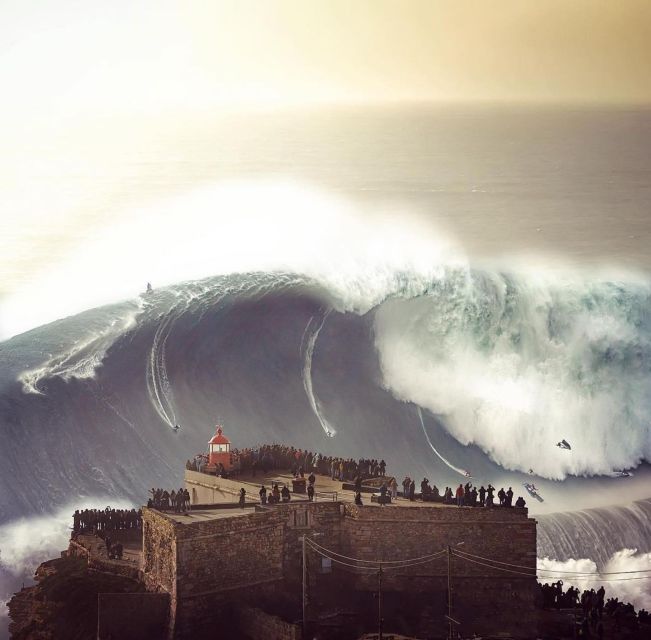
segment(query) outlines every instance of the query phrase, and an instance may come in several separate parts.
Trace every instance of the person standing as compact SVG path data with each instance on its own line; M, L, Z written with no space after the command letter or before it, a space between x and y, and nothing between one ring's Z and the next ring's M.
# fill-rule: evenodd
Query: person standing
M264 485L262 485L259 491L260 501L262 505L266 505L267 501L267 491Z
M415 481L413 480L412 479L409 485L409 499L410 501L414 501L415 497Z
M462 484L460 484L456 491L456 496L457 506L460 507L464 505L464 489Z
M395 478L396 477L392 477L389 486L392 500L394 500L397 498L398 488L398 484Z
M245 507L246 497L246 490L243 488L240 489L239 500L239 505L240 509Z
M493 507L494 503L494 488L490 483L487 489L486 507Z

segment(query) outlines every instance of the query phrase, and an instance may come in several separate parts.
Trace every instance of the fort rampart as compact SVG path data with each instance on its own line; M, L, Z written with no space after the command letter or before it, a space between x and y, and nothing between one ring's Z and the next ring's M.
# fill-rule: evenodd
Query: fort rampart
M151 509L143 509L143 577L149 589L170 593L170 637L181 637L213 626L219 617L228 615L229 603L256 605L287 593L300 603L304 535L325 549L346 557L372 561L402 560L426 556L451 548L474 555L530 568L535 575L536 557L536 521L527 517L527 509L507 508L474 509L440 505L404 506L362 506L332 499L314 502L296 500L267 507L248 505L243 509L228 509L243 482L188 472L186 486L195 490L199 480L206 492L217 492L226 503L210 511L210 517L176 517ZM518 601L524 615L533 608L537 579L509 573L453 555L450 559L452 598L468 607L490 609L506 599ZM448 572L447 554L432 561L385 572L383 585L388 593L428 594L431 599L445 604ZM334 561L323 576L322 554L310 545L308 549L309 583L316 603L319 584L340 584L338 591L375 592L378 577L372 572L357 573ZM196 491L194 498L202 502L208 497Z

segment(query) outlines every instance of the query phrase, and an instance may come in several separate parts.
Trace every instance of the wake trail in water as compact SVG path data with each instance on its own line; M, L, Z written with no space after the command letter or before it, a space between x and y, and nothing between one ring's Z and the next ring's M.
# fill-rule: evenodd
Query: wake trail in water
M309 335L310 328L314 320L314 316L310 318L304 331L301 343L301 351L307 335L309 334L307 341L304 352L303 373L303 385L311 407L315 416L317 417L324 431L328 437L334 437L337 432L330 422L325 418L321 404L313 389L312 374L312 363L314 350L319 334L323 327L327 318L332 311L328 308L317 328Z
M177 316L169 315L160 323L155 333L148 362L147 375L147 384L150 398L152 405L161 419L173 429L177 424L177 420L173 405L171 387L167 373L165 353L166 344L174 322Z
M457 467L444 457L434 446L426 430L423 419L422 415L422 411L420 407L418 407L418 413L422 429L425 437L429 445L432 450L441 460L445 464L451 469L465 477L471 477L468 471Z

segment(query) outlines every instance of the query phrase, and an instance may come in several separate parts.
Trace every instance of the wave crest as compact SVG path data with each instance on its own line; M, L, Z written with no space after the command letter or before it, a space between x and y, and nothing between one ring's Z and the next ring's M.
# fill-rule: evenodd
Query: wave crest
M573 475L607 474L618 468L630 468L651 457L651 290L648 285L578 279L540 281L518 276L459 269L449 271L430 287L426 295L409 300L390 300L378 308L375 321L376 338L385 384L400 400L412 401L440 416L450 433L463 444L477 444L504 468L526 472L532 467L537 475L558 479ZM558 450L554 444L564 438L574 445L571 451Z

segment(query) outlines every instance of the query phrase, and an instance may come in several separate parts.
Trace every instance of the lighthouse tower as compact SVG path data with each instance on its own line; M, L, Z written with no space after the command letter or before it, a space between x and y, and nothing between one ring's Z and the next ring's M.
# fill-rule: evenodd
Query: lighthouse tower
M228 471L232 466L230 448L230 440L224 436L221 425L217 425L216 433L209 442L208 459L208 464L217 466L221 463Z

